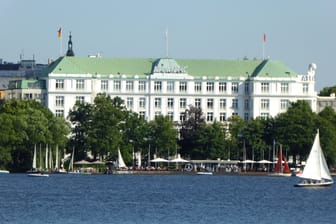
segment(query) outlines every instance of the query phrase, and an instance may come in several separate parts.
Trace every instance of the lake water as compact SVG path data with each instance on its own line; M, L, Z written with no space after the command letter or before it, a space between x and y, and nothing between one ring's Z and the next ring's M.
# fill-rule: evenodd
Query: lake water
M292 187L300 179L293 177L245 176L215 176L179 175L52 175L48 178L36 178L28 177L24 174L0 175L0 223L37 223L91 223L222 223L336 223L336 192L335 185L329 188L321 189L306 189Z

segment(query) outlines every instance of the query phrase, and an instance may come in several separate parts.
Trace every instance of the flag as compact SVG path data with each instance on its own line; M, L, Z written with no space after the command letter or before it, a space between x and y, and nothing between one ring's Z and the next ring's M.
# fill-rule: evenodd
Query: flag
M266 43L266 34L264 32L263 39L264 43Z
M62 31L61 26L58 30L58 38L61 38L62 36Z

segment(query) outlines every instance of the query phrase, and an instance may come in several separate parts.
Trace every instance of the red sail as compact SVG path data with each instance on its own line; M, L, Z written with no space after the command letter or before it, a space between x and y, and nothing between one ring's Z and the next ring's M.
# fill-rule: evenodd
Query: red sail
M280 147L278 156L278 160L276 165L274 169L274 172L282 172L282 148Z
M283 173L290 173L291 172L287 161L285 156L284 158L284 166Z

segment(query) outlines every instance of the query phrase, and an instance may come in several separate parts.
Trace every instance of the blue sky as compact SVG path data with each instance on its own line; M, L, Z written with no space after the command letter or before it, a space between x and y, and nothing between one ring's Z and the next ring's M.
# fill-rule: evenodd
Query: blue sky
M144 57L157 58L165 56L165 31L168 27L169 57L177 58L241 59L245 57L251 58L262 58L263 33L266 33L265 55L271 59L281 61L298 73L302 74L306 73L309 63L317 63L316 89L319 90L326 86L336 85L336 74L334 66L336 57L336 1L332 0L315 1L311 0L283 0L279 1L261 0L143 0L99 0L95 1L63 0L52 1L38 0L31 1L23 0L0 0L0 25L2 30L0 40L0 56L4 61L17 62L22 53L25 59L35 58L40 63L47 63L48 58L56 59L60 54L60 45L56 30L61 26L63 31L62 46L65 53L68 33L72 31L74 52L78 56L85 56L99 53L104 57Z

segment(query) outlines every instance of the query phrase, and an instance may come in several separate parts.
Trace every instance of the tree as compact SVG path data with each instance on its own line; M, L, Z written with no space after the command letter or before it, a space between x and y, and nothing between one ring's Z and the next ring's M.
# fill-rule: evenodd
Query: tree
M317 115L312 112L310 107L307 102L303 101L298 101L291 104L291 106L286 113L279 114L275 119L275 135L278 138L274 140L282 145L284 150L289 150L288 153L293 155L294 161L297 155L299 155L301 159L305 158L308 154L310 150L313 138L316 132L316 127Z
M199 128L205 124L205 119L201 108L190 106L188 107L190 108L185 111L185 119L182 123L180 131L180 141L179 141L181 148L181 154L185 156L191 156L192 152L196 146L195 135L195 134Z
M259 160L263 159L264 153L267 148L267 145L264 140L265 132L265 123L263 119L261 118L258 118L247 121L245 127L243 131L243 136L245 140L246 146L246 148L251 150L247 150L247 154L248 158L250 158L255 159L254 155L259 155Z
M336 114L334 110L330 107L326 107L325 109L318 114L318 126L320 133L320 138L321 146L322 148L328 164L331 165L335 165L336 163L336 151L335 147L336 143Z
M226 138L228 142L228 146L230 151L230 158L239 159L241 159L243 144L244 137L243 132L245 126L244 122L240 116L234 115L235 116L231 116L228 120L229 127L228 132L228 134Z
M59 120L55 118L51 111L38 102L30 100L15 100L7 100L0 105L0 124L2 127L6 127L6 132L1 133L0 142L0 150L4 155L0 162L0 165L5 166L9 166L9 160L10 162L10 168L13 171L25 171L31 168L34 144L42 143L65 144L67 140L66 137L69 133L67 128L67 124L64 120ZM60 129L55 129L55 126L60 126Z
M85 148L88 148L87 144L88 144L87 140L88 134L88 132L91 128L93 112L93 105L86 103L81 103L77 102L74 106L72 110L70 110L68 117L72 125L72 134L70 142L70 146L75 149L75 160L83 159L86 155ZM72 152L72 148L70 151Z
M151 132L151 138L156 152L161 156L166 155L170 155L172 151L174 154L177 150L177 131L174 127L174 125L169 116L164 116L160 115L155 118L155 120L150 122L149 124Z
M329 96L333 93L336 94L336 86L331 86L333 87L326 87L321 90L319 94L319 96Z
M214 123L210 124L203 124L199 127L195 133L195 147L190 156L194 159L205 159L203 158L212 159L223 158L227 156L228 152L224 150L227 149L225 139L225 129L223 124L215 121Z

